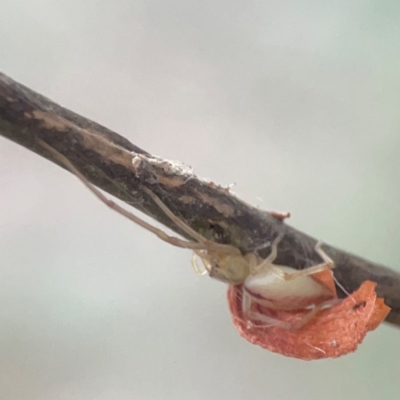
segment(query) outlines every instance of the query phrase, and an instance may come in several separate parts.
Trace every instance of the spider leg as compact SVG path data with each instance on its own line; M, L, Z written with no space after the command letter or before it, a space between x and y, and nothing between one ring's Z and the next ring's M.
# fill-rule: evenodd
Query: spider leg
M289 273L278 274L281 276L286 280L290 280L295 279L299 277L303 277L315 274L321 272L331 270L334 268L334 264L329 262L330 263L322 263L315 266L314 266L293 272Z
M315 250L322 259L327 263L334 263L333 261L322 248L323 242L319 240L315 246Z
M209 240L205 238L201 235L195 231L186 223L181 219L174 214L162 201L158 196L149 189L143 186L143 191L148 194L159 207L175 224L177 226L190 236L198 241L198 242L206 244L206 246L209 250L211 248L216 251L220 250L225 253L229 253L238 254L238 250L234 247L230 245L217 243Z
M294 279L300 277L308 276L317 273L325 271L332 270L335 266L333 261L322 249L322 242L318 242L315 247L316 252L320 255L324 262L315 266L310 267L305 269L290 273L283 273L283 279L288 280Z
M299 330L311 320L315 317L318 312L325 308L329 308L334 306L341 302L339 299L334 299L328 300L312 307L308 312L295 322L290 322L290 320L284 321L262 314L252 310L251 307L252 302L258 303L257 302L258 299L252 296L244 290L242 300L242 309L245 316L250 320L254 321L258 321L266 325L264 327L275 326L283 329L290 330ZM253 325L259 326L257 325L253 323Z
M282 231L274 240L272 243L271 248L271 252L269 255L260 265L264 264L272 264L275 259L276 259L278 252L278 245L284 236L284 234Z
M252 275L255 275L260 271L266 268L270 268L271 267L273 262L276 258L278 253L278 245L279 243L282 239L285 233L281 232L274 240L272 243L271 248L271 252L262 262L255 266L252 267L250 271L251 271Z
M277 326L281 327L285 329L290 329L290 324L287 323L275 318L262 314L251 309L252 302L255 299L250 294L243 290L242 297L242 310L244 315L248 320L250 322L254 325L257 325L250 321L258 321L262 323L262 326L268 327L269 326Z
M202 236L192 229L189 225L184 222L173 213L161 200L158 196L149 189L143 186L142 190L149 195L152 199L167 216L180 228L186 233L193 238L198 240L200 242L205 242L208 240Z
M206 249L205 239L201 242L188 241L167 234L162 230L148 223L134 214L126 210L110 199L105 196L102 192L86 179L83 175L67 158L45 142L39 140L40 145L41 145L49 151L63 164L73 173L77 176L86 187L101 201L110 208L147 230L158 236L162 240L170 244L181 248L202 250Z
M292 324L291 329L296 330L300 329L301 328L305 325L312 319L314 318L317 313L323 309L332 307L340 303L341 300L337 299L331 299L314 306L311 310L300 319Z

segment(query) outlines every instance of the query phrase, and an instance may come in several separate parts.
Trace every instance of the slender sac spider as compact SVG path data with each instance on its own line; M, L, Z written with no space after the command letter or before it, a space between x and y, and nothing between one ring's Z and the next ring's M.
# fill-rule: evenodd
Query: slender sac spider
M243 285L242 307L243 315L252 323L257 322L267 325L277 325L287 329L298 329L311 319L322 308L328 307L334 304L332 292L327 286L312 278L312 275L331 270L334 266L333 262L321 248L321 243L316 244L315 250L322 257L323 263L301 270L297 270L288 266L275 265L273 262L277 255L278 244L283 237L283 233L279 233L271 245L271 253L266 259L262 259L254 253L243 255L238 248L231 245L221 244L207 239L195 231L186 223L179 218L150 190L144 187L142 189L160 208L171 220L179 228L193 240L187 240L169 235L162 230L148 223L134 214L128 211L108 198L84 177L80 171L63 155L46 143L40 141L41 145L78 177L87 188L101 201L110 208L149 231L155 234L162 240L177 247L193 250L194 254L192 262L195 271L199 274L208 273L210 277L232 285ZM256 310L259 306L274 310L309 310L301 320L293 324L268 316ZM204 267L203 271L197 264L196 257L200 258ZM270 213L279 219L283 219L282 215L278 213Z

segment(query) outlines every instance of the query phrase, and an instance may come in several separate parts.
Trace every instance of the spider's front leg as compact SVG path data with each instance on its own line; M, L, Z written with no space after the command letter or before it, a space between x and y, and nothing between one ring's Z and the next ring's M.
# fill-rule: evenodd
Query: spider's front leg
M161 229L156 227L122 207L106 196L83 175L72 163L69 159L52 147L39 139L39 144L46 149L60 162L74 174L96 197L108 207L145 229L151 232L157 236L162 240L174 246L187 249L198 250L203 250L207 249L209 241L197 233L188 225L182 221L171 212L153 192L143 186L142 190L146 193L155 201L166 215L170 217L173 222L190 236L194 240L187 240L174 236L169 235Z

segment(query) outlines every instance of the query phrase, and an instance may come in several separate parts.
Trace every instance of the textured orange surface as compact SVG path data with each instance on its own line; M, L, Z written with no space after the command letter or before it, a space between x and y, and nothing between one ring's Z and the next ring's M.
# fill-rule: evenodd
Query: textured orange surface
M383 299L377 298L375 290L376 282L367 281L362 284L360 288L335 306L318 312L316 316L300 329L284 329L278 325L268 326L246 319L242 311L242 295L243 289L242 285L228 287L228 301L234 324L242 337L253 343L271 351L287 356L308 360L336 357L355 351L364 338L367 332L376 328L385 318L391 309L383 303ZM272 310L256 305L252 307L259 312L282 321L297 321L307 314L308 310L304 310L293 312ZM326 275L316 280L334 289L333 280L327 282ZM332 298L337 298L335 292Z

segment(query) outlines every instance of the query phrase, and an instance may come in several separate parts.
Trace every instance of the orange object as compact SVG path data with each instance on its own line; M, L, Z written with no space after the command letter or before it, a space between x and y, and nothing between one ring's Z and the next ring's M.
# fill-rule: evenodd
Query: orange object
M265 325L250 320L244 316L242 308L242 301L243 285L230 285L228 291L228 301L234 324L242 337L252 343L274 352L287 356L307 360L336 357L355 351L364 338L367 332L373 330L383 321L390 311L389 307L385 305L383 299L377 297L375 290L376 282L366 281L356 291L336 305L320 311L309 321L299 329L286 329L277 325ZM295 322L301 320L311 310L291 311L272 310L254 303L252 307L258 312L283 322ZM332 276L329 272L330 280L327 275L316 274L315 279L331 288L333 293L333 298L337 298Z

